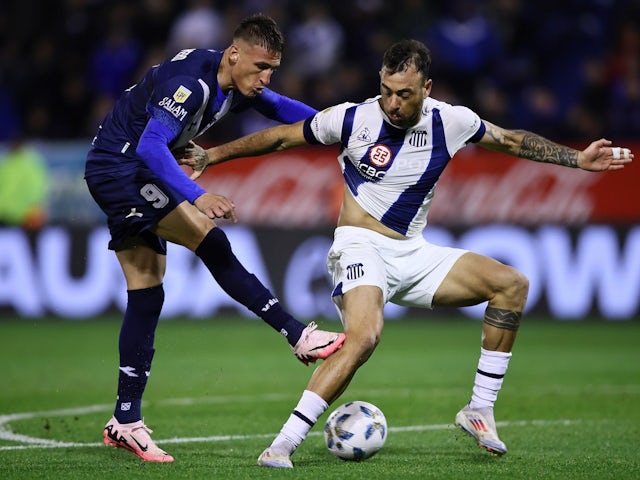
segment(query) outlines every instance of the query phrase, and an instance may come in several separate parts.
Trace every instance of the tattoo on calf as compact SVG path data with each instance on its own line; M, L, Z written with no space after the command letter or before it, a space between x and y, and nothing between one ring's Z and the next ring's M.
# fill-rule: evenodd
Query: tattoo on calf
M573 168L577 168L578 151L568 147L554 143L536 134L528 132L521 132L525 134L522 139L521 148L519 155L524 158L539 162L555 164Z
M484 322L496 328L514 331L518 330L520 324L520 320L522 316L522 312L518 312L510 310L495 308L491 307L487 307L484 318Z

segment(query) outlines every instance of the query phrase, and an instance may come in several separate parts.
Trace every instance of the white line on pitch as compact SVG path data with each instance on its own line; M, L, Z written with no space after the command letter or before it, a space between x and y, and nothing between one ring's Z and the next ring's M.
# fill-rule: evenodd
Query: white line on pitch
M0 415L0 440L13 441L24 445L0 446L0 451L42 448L98 447L104 444L97 442L89 442L85 443L60 441L56 440L39 438L15 433L4 426L10 422L31 419L37 417L50 416L82 415L100 412L109 411L113 408L113 404L100 404L83 407L59 409L47 411L27 412ZM240 395L238 396L222 396L216 397L167 399L153 402L158 405L181 405L256 401L256 395ZM225 435L202 437L173 438L158 440L158 443L175 443L220 442L224 441L243 440L274 437L276 434L268 434L238 435ZM517 426L568 425L580 423L580 420L557 420L553 421L537 420L529 421L497 422L497 426L504 427ZM442 430L454 427L450 424L436 424L432 425L417 425L401 427L390 427L389 432L402 432L436 430ZM292 395L278 394L263 394L259 396L260 401L285 401L290 399ZM321 435L323 432L311 432L311 435Z
M217 442L260 439L263 438L274 438L277 433L270 433L268 434L234 435L222 435L202 437L190 437L162 439L156 442L161 445L166 444L207 443ZM64 448L100 447L104 444L100 442L81 443L75 442L59 442L42 439L40 443L33 443L29 445L0 446L0 451L35 449ZM558 420L554 421L538 420L531 420L533 421L497 422L497 426L502 427L521 426L568 425L582 423L582 420ZM397 433L442 430L454 428L452 424L433 424L431 425L416 425L401 427L390 427L388 431ZM308 436L318 436L323 434L323 432L310 432Z

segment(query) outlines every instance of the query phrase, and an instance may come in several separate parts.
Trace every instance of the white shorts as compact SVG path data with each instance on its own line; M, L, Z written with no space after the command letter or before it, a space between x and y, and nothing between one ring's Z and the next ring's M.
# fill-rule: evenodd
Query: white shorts
M358 286L377 286L383 291L384 301L406 306L432 308L433 296L454 264L467 250L430 244L421 235L412 238L399 240L390 238L368 229L356 227L346 226L337 228L334 233L334 241L327 257L327 269L333 280L334 289L332 295L334 303L341 309L342 294Z

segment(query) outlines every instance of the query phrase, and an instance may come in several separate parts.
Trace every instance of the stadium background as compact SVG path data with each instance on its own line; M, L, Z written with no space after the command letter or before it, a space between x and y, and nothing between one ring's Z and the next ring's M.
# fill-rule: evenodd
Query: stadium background
M580 148L601 135L640 153L640 2L603 0L557 2L516 0L427 2L410 0L396 1L311 2L252 0L228 2L148 0L138 2L75 0L44 2L26 0L4 4L0 24L0 149L19 137L35 147L46 159L50 181L47 224L36 232L0 226L0 315L38 318L50 315L73 319L89 318L124 308L124 284L112 253L106 251L104 219L89 197L82 176L84 155L98 123L122 90L135 82L147 67L185 47L225 48L239 19L260 10L277 19L287 40L282 66L273 78L272 88L320 109L341 101L365 99L376 94L381 53L395 40L409 36L424 40L433 51L434 98L468 105L486 119L503 126L528 129ZM619 173L596 175L505 158L468 148L458 155L440 182L428 231L430 240L464 246L520 267L531 278L530 311L569 321L594 316L619 322L640 319L640 199L637 164ZM324 264L339 200L340 178L333 148L308 148L251 161L239 161L208 172L202 180L207 189L230 196L238 206L240 225L225 226L239 257L276 291L289 309L302 318L322 316L335 319ZM217 288L188 252L170 250L165 317L184 316L207 319L228 311L246 314ZM201 139L212 145L271 125L256 115L231 116ZM426 314L389 306L390 318ZM464 315L478 316L480 309L464 309Z

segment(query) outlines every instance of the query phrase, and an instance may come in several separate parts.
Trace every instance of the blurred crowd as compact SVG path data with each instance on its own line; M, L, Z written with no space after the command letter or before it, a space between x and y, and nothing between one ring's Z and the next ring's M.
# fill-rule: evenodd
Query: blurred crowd
M393 41L410 37L422 40L432 49L433 97L469 106L487 120L505 127L529 129L560 141L584 140L604 136L616 140L637 140L640 132L640 0L437 0L324 0L137 0L12 0L4 3L0 23L0 142L19 137L43 139L72 139L92 137L102 118L122 91L137 81L146 69L183 48L226 48L239 19L259 11L275 17L285 35L286 43L282 65L273 78L271 88L320 109L339 102L363 100L379 93L378 73L383 52ZM214 144L268 125L257 114L224 120L226 128L212 128L205 140Z

